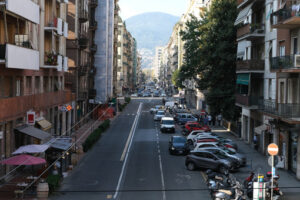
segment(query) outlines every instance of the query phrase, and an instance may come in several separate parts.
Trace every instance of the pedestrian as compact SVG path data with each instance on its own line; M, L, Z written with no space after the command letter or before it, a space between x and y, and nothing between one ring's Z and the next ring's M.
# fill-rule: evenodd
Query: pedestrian
M209 114L207 118L208 118L208 122L210 126L212 122L212 116Z
M207 125L208 123L208 117L206 115L203 120L204 121L204 125Z
M257 136L255 133L253 139L254 148L257 150L258 149L258 145Z
M222 116L220 113L217 117L218 125L219 126L221 126Z

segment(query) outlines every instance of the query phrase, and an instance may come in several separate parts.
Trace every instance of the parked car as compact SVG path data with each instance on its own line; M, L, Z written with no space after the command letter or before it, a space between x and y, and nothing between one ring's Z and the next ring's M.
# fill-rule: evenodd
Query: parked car
M235 160L239 163L239 166L243 166L246 165L246 156L242 155L243 154L238 153L235 151L233 151L225 147L205 147L207 148L202 148L202 149L215 153L219 153L224 155Z
M211 130L209 126L205 125L203 126L201 125L197 122L192 122L188 121L190 122L186 122L183 129L183 134L186 135L195 130L202 130L206 132L210 132Z
M176 118L177 118L177 122L178 124L182 124L182 125L186 123L187 122L192 121L197 122L197 118L192 115L193 114L185 113L179 113Z
M187 141L189 144L193 144L193 139L200 135L212 136L216 135L215 133L207 132L206 132L202 130L195 130L191 132L187 135Z
M137 97L139 95L135 93L130 96L132 97Z
M214 153L205 150L202 150L198 151L191 151L186 157L185 164L188 170L194 170L198 168L204 168L219 171L222 173L228 173L230 169L235 169L235 163L230 159L229 159L225 156L213 154Z
M236 143L229 139L224 138L219 136L213 135L211 135L210 138L214 138L216 142L222 143L225 147L229 148L233 148L233 149L237 150L237 148L238 148ZM208 136L197 135L199 136L194 137L193 141L194 145L196 143L202 142L200 141L203 141L198 139L203 139L207 137Z
M194 145L194 149L192 150L196 151L200 149L201 150L202 148L215 147L220 147L228 149L234 152L236 152L236 150L232 148L225 147L222 143L216 142L204 142L202 143L197 143Z
M154 120L156 121L160 121L162 118L163 117L165 116L165 111L163 110L158 110L154 116Z
M166 97L166 95L167 94L163 93L159 96L164 97Z
M161 122L160 128L161 132L170 132L174 133L175 131L175 123L173 118L171 117L162 117Z
M188 147L186 142L186 138L182 136L173 136L170 138L169 145L169 153L172 154L187 154L188 152Z
M150 109L150 113L152 114L157 112L157 110L163 109L163 106L161 105L156 105L155 107Z
M153 96L155 97L159 97L160 96L159 91L154 91Z

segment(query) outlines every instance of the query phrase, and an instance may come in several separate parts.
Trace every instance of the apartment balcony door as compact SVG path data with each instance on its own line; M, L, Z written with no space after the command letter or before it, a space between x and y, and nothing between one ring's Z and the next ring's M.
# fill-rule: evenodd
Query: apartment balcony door
M285 88L284 90L285 86L284 82L280 82L279 87L279 93L280 91L279 98L279 103L284 103L285 101L285 97L284 92L285 94Z

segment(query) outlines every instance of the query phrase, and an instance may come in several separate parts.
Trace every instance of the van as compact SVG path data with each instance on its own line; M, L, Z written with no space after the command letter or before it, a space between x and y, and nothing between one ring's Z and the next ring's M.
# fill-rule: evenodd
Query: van
M174 133L175 131L175 123L173 118L171 117L162 117L161 122L160 128L161 132L168 132L166 131Z

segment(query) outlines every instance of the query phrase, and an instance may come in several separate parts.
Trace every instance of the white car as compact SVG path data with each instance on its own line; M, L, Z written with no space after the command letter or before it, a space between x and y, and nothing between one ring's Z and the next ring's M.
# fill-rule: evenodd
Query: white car
M162 110L158 110L154 116L154 120L156 121L160 121L164 116L165 118L165 112Z
M202 130L194 130L196 131L192 131L187 137L187 141L189 144L193 144L193 139L197 137L198 136L204 135L209 136L214 134L210 132L205 132Z
M164 132L169 131L173 133L175 132L175 125L174 118L172 117L162 117L160 127L161 132Z
M161 105L156 105L155 107L150 109L150 113L152 113L152 114L157 112L159 109L163 109L163 106Z
M236 152L236 150L232 148L228 148L221 144L217 142L204 142L202 143L195 143L193 151L201 150L203 148L218 147L224 147L228 149L233 152Z
M131 95L131 97L135 97L139 96L135 93Z

